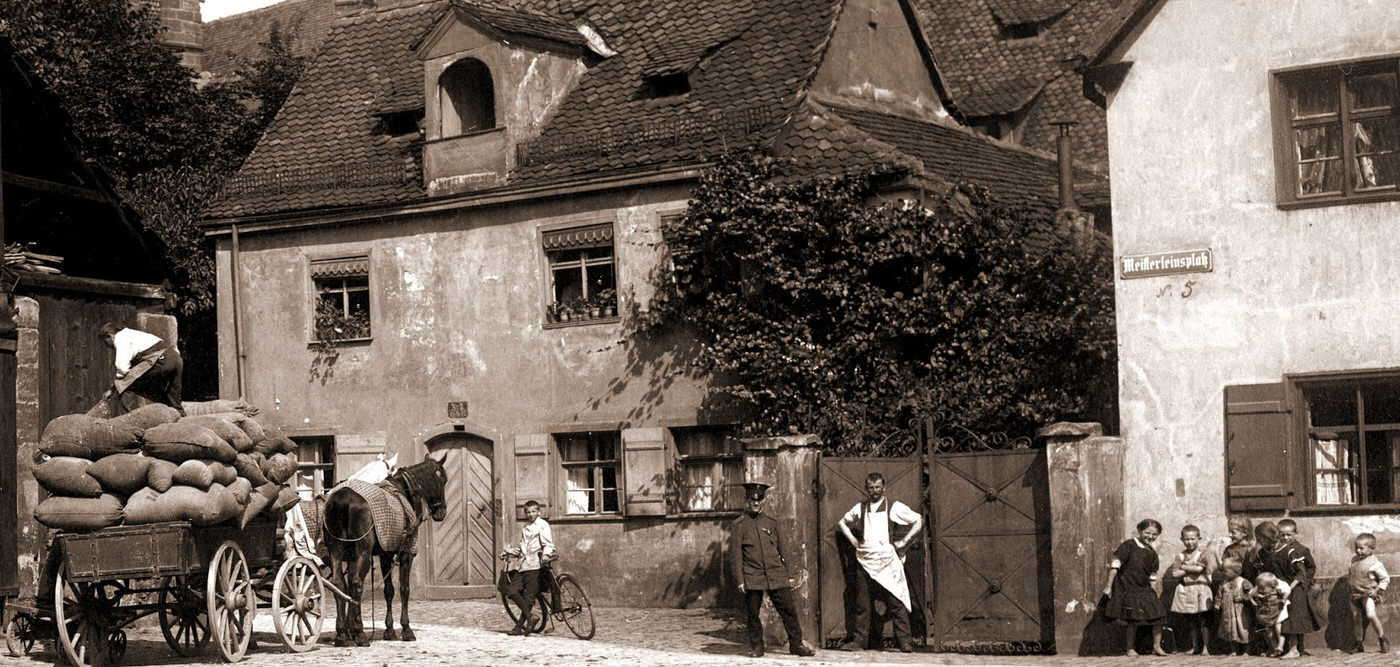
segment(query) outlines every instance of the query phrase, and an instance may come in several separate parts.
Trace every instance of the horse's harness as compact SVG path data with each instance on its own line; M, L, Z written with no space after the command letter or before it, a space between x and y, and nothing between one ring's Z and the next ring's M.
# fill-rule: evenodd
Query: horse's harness
M394 476L401 480L407 492L405 494L413 507L411 514L411 521L406 522L400 541L400 548L416 539L417 530L423 522L423 514L428 504L427 495L422 488L422 480L417 479L419 471L413 467L400 469L388 480L377 485L387 493L397 494L401 492L391 480ZM328 525L321 529L338 541L352 543L363 540L375 531L375 524L372 520L369 528L361 535L353 539L343 538L334 534Z

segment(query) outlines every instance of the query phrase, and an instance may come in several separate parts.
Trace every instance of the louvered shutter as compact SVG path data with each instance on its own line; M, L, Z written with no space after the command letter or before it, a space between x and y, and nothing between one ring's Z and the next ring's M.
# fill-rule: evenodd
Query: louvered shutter
M1290 478L1290 462L1295 453L1290 438L1290 412L1287 403L1284 383L1226 386L1225 391L1225 450L1228 504L1231 511L1261 510L1277 511L1289 508L1294 494Z
M534 500L546 506L551 505L550 483L551 473L549 451L549 435L542 434L523 434L515 436L515 461L516 519L524 519L523 506L526 501ZM557 512L550 516L563 514Z
M662 428L636 428L622 430L625 500L625 514L636 516L664 516L666 512L666 495L667 483L664 432Z

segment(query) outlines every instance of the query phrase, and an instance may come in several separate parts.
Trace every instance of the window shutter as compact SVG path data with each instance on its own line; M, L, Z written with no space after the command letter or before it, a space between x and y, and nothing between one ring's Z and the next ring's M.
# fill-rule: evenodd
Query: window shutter
M1286 399L1284 383L1225 386L1225 451L1228 503L1230 511L1261 510L1277 511L1289 508L1292 494L1289 471L1292 453L1289 424L1290 414Z
M515 459L516 519L524 518L523 506L526 501L535 500L544 505L551 505L550 483L551 473L549 462L549 438L547 434L524 434L515 436Z
M625 514L637 516L664 516L666 511L667 470L664 433L662 428L634 428L621 431L624 455Z

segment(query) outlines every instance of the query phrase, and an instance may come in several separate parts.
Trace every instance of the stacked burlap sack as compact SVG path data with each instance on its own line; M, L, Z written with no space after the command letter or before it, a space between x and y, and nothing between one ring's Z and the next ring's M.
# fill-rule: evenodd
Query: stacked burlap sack
M40 441L41 461L32 468L35 479L51 494L34 509L36 520L51 528L83 532L120 524L135 525L171 521L188 521L196 526L233 522L242 527L260 513L285 509L299 500L296 490L288 484L296 472L295 444L275 429L266 428L243 411L210 412L210 405L228 402L213 401L206 403L185 403L188 417L163 404L148 405L116 418L103 419L81 414L58 417L48 424Z

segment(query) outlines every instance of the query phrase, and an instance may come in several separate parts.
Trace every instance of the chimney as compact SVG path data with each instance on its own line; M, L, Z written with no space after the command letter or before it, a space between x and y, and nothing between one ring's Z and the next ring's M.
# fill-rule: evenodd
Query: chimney
M157 8L160 24L164 30L160 38L161 43L179 55L182 64L197 73L203 70L202 56L204 51L203 28L200 5L202 0L160 0L153 3Z
M374 8L376 4L375 0L334 0L334 6L338 17L344 17L354 15L366 10Z
M1050 124L1058 126L1057 149L1060 211L1078 211L1074 200L1072 141L1070 134L1070 128L1078 123L1074 121L1055 121Z

